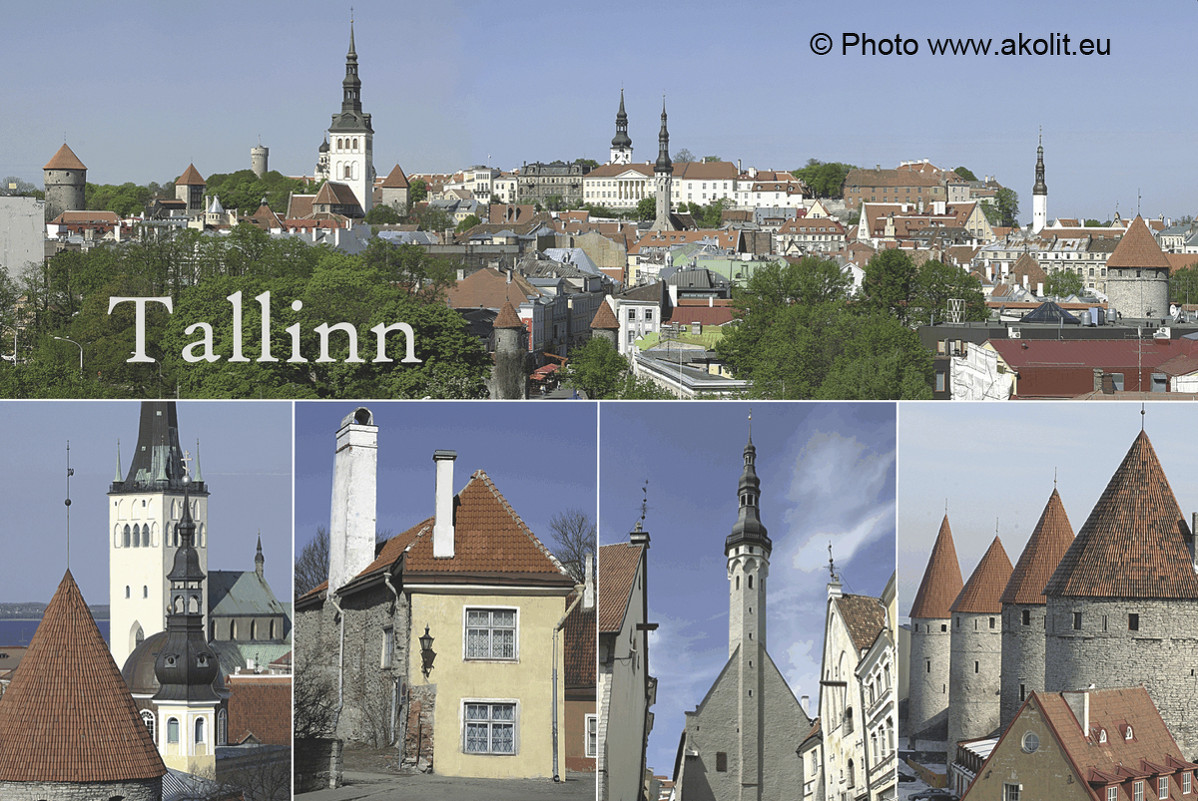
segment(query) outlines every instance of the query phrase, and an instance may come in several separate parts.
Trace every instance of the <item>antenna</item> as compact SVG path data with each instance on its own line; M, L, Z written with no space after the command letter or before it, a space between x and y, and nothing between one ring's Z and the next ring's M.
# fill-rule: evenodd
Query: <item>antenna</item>
M67 464L66 475L66 498L64 502L66 509L66 555L67 569L69 570L70 537L69 528L69 517L70 507L72 502L70 498L70 479L74 472L73 468L70 467L70 452L69 440L67 440L66 447L66 460Z

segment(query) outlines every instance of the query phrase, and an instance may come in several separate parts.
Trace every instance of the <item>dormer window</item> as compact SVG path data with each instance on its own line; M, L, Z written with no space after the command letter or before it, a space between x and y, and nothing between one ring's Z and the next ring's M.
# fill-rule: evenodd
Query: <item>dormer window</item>
M1108 742L1107 733L1105 728L1100 728L1098 732L1098 741L1100 744L1104 744Z
M1132 726L1128 725L1125 731L1125 740L1130 741L1134 738Z

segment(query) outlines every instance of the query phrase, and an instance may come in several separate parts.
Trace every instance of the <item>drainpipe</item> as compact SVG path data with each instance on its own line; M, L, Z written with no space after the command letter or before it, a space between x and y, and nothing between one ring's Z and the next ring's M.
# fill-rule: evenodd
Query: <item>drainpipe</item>
M328 593L328 599L337 612L340 619L338 670L338 700L335 718L337 722L335 725L339 725L340 717L343 707L344 671L344 644L345 622L343 609L338 605L336 590Z
M558 634L563 627L569 615L582 599L585 589L584 585L576 585L574 591L576 596L554 628L552 638L552 716L553 782L560 782L558 755L558 706L557 687L558 681L557 664Z
M396 741L396 723L399 701L399 686L401 679L394 676L394 667L391 667L392 673L393 690L391 694L391 712L389 720L389 744L394 745ZM384 583L394 596L397 610L400 604L399 593L391 582L390 572L384 572ZM392 643L392 666L396 657ZM393 627L392 634L393 640L395 635ZM402 762L402 749L399 758Z

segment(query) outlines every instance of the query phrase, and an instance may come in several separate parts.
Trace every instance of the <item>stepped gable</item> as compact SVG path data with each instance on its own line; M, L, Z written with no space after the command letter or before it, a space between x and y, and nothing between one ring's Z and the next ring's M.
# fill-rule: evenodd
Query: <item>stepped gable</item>
M619 330L619 324L609 304L605 301L600 304L592 321L590 328L598 330Z
M951 607L951 611L959 613L1001 614L1001 596L1012 574L1012 566L999 537L996 536Z
M44 166L43 170L86 170L86 167L65 142L55 154L48 163Z
M942 522L919 588L909 614L910 618L937 619L951 618L950 607L963 588L963 581L948 519L946 514Z
M68 570L46 609L22 662L0 703L0 781L23 782L111 782L159 778L167 770L71 574Z
M1198 579L1192 563L1189 548L1193 535L1181 511L1146 433L1141 430L1044 590L1046 596L1165 599L1198 599Z
M1073 541L1074 533L1055 486L1053 491L1032 534L1018 560L1001 598L1002 604L1045 604L1044 588L1059 563Z
M1169 269L1170 264L1153 235L1142 218L1138 214L1106 261L1108 268L1160 268Z

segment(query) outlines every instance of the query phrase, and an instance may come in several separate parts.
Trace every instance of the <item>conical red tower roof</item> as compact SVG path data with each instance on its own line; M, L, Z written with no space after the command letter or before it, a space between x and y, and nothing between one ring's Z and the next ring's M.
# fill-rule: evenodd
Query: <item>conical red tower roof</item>
M1141 430L1043 592L1048 596L1173 599L1198 599L1198 584L1189 549L1193 535L1180 509L1147 435Z
M523 328L525 327L516 310L509 300L503 306L493 322L493 328L499 329L510 328Z
M1169 269L1170 263L1142 218L1138 214L1106 261L1108 267L1151 268L1160 268Z
M106 782L156 778L166 773L165 766L73 578L68 570L47 608L26 653L0 703L0 781L76 782Z
M951 617L950 606L961 590L963 581L948 519L946 514L942 522L919 588L910 611L910 618L945 619Z
M189 164L188 168L184 172L175 182L178 185L206 185L205 181L193 164Z
M65 142L51 159L44 167L45 170L54 169L63 169L86 170L86 167Z
M609 304L605 301L600 303L599 307L591 323L591 328L598 330L619 330L619 324Z
M1055 486L1053 491L1032 534L1023 550L1001 597L1002 604L1045 604L1044 588L1065 553L1073 541L1074 533Z
M1012 574L1012 566L999 538L996 536L951 607L952 612L964 613L997 614L1001 613L1001 596Z

